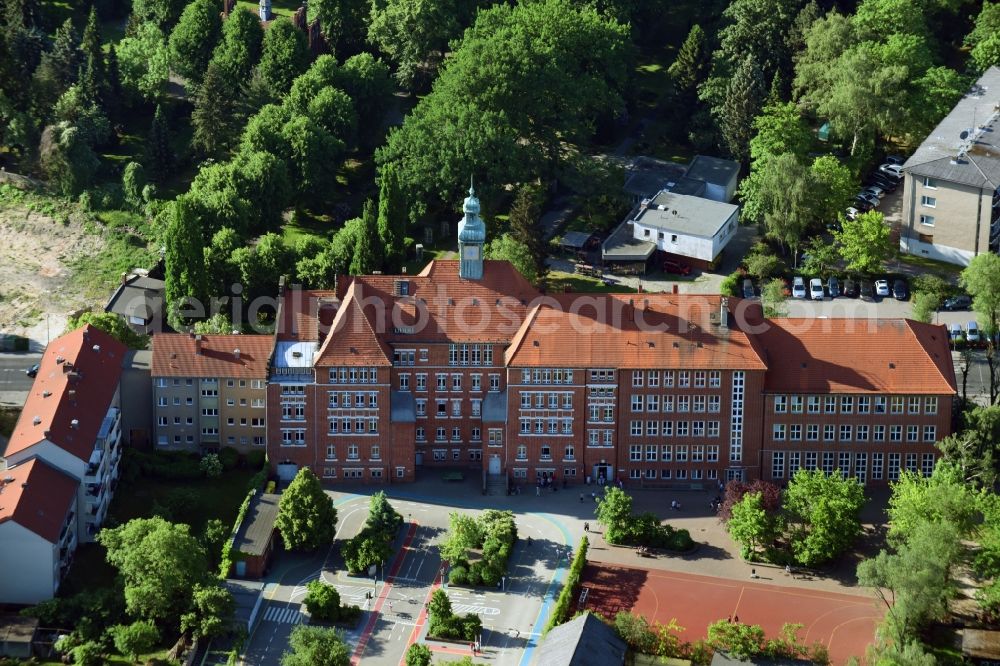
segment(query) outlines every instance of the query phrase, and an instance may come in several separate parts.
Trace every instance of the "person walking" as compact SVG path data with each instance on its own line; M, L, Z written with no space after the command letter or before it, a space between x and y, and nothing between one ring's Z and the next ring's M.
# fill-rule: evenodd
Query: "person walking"
M585 522L584 525L584 531L588 533L589 533L589 522Z

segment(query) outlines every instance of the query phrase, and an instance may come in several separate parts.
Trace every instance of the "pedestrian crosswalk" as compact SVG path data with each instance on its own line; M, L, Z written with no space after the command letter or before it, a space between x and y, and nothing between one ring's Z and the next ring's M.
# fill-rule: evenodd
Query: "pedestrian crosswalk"
M281 624L299 624L302 620L302 613L294 608L283 606L270 606L264 614L264 620Z

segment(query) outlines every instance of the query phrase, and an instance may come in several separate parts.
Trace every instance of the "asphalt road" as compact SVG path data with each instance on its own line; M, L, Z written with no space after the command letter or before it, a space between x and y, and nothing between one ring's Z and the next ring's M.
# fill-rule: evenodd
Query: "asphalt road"
M21 391L26 392L30 390L33 380L25 374L25 370L41 360L41 355L36 353L5 353L0 355L0 391Z
M354 650L353 663L399 666L410 644L425 639L427 626L424 608L434 590L441 586L443 569L437 546L446 535L450 511L480 509L485 503L453 498L426 501L393 498L392 503L405 519L395 544L396 556L379 571L378 581L348 576L335 548L310 559L281 554L265 592L265 600L259 612L261 618L247 642L243 658L245 664L278 665L293 627L309 621L302 602L308 582L319 577L339 589L343 603L356 604L366 611L358 625L344 635ZM520 539L514 550L503 589L454 588L444 585L456 613L476 613L483 619L482 656L494 663L515 666L529 663L568 563L569 532L554 518L543 513L516 513ZM367 516L368 497L333 493L338 510L338 539L347 539L360 531ZM456 659L471 653L468 646L431 642L426 643L438 654ZM376 599L367 602L365 592L374 591Z

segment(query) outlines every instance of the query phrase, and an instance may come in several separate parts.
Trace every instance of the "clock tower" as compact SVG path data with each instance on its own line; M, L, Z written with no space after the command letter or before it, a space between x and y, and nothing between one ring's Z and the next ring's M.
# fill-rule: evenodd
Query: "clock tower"
M484 269L483 254L483 248L486 238L485 224L479 215L480 211L480 204L475 195L474 187L470 185L469 196L464 200L463 209L464 215L459 223L458 234L460 265L460 277L464 279L478 280L482 278Z

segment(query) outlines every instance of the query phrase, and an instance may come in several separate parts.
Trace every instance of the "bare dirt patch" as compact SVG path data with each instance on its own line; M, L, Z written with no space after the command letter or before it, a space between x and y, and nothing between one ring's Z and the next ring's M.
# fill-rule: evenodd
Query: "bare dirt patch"
M36 211L21 202L7 203L0 200L0 332L22 334L44 344L47 335L55 336L62 332L69 314L94 306L87 299L81 285L75 284L73 264L100 255L105 246L104 238L87 229L84 219L75 213L45 213Z

